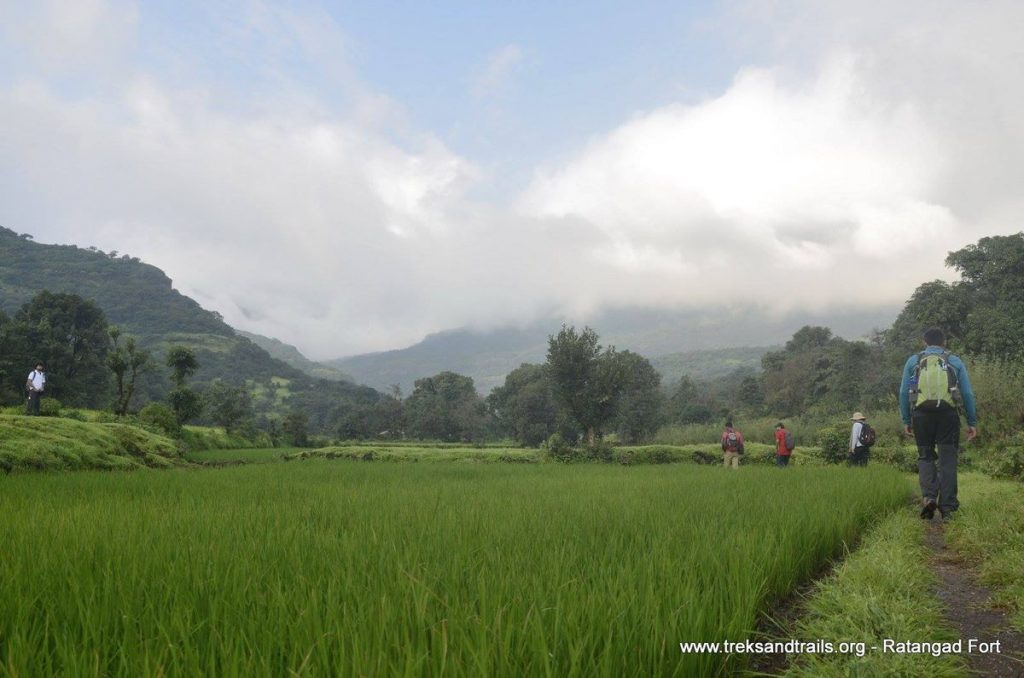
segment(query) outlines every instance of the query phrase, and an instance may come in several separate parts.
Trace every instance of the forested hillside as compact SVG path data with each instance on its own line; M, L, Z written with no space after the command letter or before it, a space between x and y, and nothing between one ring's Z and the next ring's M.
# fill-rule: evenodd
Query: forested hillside
M198 303L173 289L171 280L159 269L132 257L69 245L52 245L35 243L29 236L20 236L9 229L0 227L0 310L12 314L42 289L58 292L70 292L95 301L103 310L109 322L118 325L143 340L160 339L171 334L206 335L234 338L235 332L215 313L204 310Z
M28 236L0 227L0 311L12 318L42 290L73 294L94 303L105 315L104 323L118 326L126 336L136 337L139 347L152 353L153 359L139 377L132 410L152 401L162 401L171 389L170 371L163 365L170 346L185 346L193 351L199 366L191 381L199 392L215 381L246 388L255 417L283 417L293 410L302 408L314 430L333 428L341 410L355 402L370 408L381 395L372 389L338 381L324 383L275 357L246 337L240 336L214 312L208 311L173 288L171 280L161 270L129 256L70 245L37 244ZM20 390L20 384L31 365L6 365L6 398ZM106 407L110 394L96 389L81 396L83 405ZM39 359L21 355L20 363Z

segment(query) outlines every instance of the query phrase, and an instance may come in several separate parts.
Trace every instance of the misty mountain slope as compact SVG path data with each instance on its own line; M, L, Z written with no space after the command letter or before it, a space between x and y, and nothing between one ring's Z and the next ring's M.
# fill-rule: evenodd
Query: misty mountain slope
M355 382L352 376L327 364L313 361L305 357L296 347L273 338L236 329L237 334L248 339L274 357L314 378L341 381Z
M782 345L799 328L807 324L829 326L837 336L862 337L874 328L889 326L896 315L896 309L867 312L841 312L827 316L803 313L780 317L757 312L677 312L640 309L619 309L598 314L585 322L575 322L577 326L589 325L597 331L603 345L613 345L620 350L629 350L648 357L663 376L664 383L674 383L683 374L690 374L696 378L719 376L740 367L760 368L760 358L769 346ZM329 361L330 365L351 374L356 381L384 390L397 383L407 395L416 379L449 370L472 377L478 391L485 394L503 382L506 374L524 362L541 363L546 359L548 337L560 330L562 320L548 320L524 327L484 331L454 330L436 333L405 349L360 355Z
M252 387L274 383L286 385L290 393L301 398L304 393L317 393L313 400L326 408L347 398L374 399L372 390L341 381L319 386L318 380L298 368L270 355L266 350L229 327L217 313L203 309L197 302L174 289L171 280L158 268L126 256L116 257L94 250L68 245L41 244L0 227L0 309L11 315L41 290L74 293L92 301L102 308L109 322L138 337L140 345L154 353L152 368L141 377L138 392L142 400L161 400L170 387L167 368L163 364L165 349L174 344L187 345L195 351L201 367L192 380L197 386L218 378L236 384L247 383ZM257 396L254 401L258 413L282 415L288 410L288 404L269 398L264 402ZM324 368L338 379L338 370Z

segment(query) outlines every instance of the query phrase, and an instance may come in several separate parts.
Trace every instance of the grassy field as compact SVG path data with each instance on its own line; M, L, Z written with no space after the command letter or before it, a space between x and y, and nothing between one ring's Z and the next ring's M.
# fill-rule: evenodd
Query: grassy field
M742 655L681 654L679 642L751 638L760 613L814 573L867 526L906 501L913 483L890 468L750 468L735 472L693 465L650 466L487 464L341 464L312 460L306 463L133 474L28 474L0 477L0 545L0 675L546 675L553 676L710 675L742 669Z

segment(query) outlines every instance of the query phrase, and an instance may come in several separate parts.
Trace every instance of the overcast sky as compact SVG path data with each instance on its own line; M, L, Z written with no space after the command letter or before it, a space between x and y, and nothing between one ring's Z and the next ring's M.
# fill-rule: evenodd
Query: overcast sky
M406 346L432 331L465 326L486 327L632 304L667 308L748 306L776 311L895 307L923 281L952 275L942 264L945 254L983 236L1024 230L1024 3L1014 1L796 2L401 2L319 3L0 0L0 224L44 242L72 243L131 254L163 269L180 289L237 327L281 339L320 359Z

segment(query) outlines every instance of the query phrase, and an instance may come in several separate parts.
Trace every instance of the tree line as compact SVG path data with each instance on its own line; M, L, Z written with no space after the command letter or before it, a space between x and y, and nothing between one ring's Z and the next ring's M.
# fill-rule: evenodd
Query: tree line
M185 346L168 346L158 361L132 337L108 325L101 308L75 294L40 292L11 317L0 312L0 399L9 404L23 401L24 374L40 359L51 369L49 395L69 406L105 408L121 415L134 412L178 426L189 421L219 424L230 430L267 432L273 440L306 445L313 435L342 439L407 439L467 442L507 439L532 446L556 437L593 446L610 433L629 444L648 440L665 424L709 423L730 416L791 417L802 413L893 407L903 360L919 347L922 329L937 325L946 332L951 350L977 360L1022 368L1024 353L1024 234L990 237L950 254L945 262L961 274L959 282L931 281L917 288L890 329L874 331L867 340L845 340L824 327L802 327L781 349L764 354L761 371L741 370L715 380L699 382L687 377L667 386L647 359L630 351L604 347L594 329L566 326L550 337L545 363L520 365L486 397L479 396L470 377L447 371L417 380L406 398L396 386L389 394L343 382L278 377L268 372L231 380L230 365L247 363L246 346L232 345L224 377L191 385L203 354ZM159 393L139 388L141 377L161 370L170 386Z

